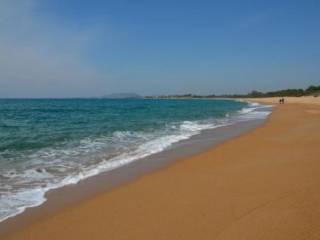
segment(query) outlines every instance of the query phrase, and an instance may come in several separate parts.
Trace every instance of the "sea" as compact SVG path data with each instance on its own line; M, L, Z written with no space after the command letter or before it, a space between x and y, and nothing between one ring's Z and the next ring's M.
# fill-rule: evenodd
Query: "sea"
M250 103L232 100L199 100L130 99L0 99L0 222L23 212L27 208L40 205L46 201L46 193L50 190L77 183L82 180L98 174L112 170L172 147L177 143L188 139L195 135L201 134L202 131L235 124L240 122L266 118L270 112L270 107L254 103Z

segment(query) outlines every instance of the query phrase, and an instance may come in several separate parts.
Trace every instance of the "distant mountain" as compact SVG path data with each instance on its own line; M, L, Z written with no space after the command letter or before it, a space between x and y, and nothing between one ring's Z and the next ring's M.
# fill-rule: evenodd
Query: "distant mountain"
M139 99L143 98L143 97L137 94L133 93L116 93L114 94L105 95L101 98L112 99Z

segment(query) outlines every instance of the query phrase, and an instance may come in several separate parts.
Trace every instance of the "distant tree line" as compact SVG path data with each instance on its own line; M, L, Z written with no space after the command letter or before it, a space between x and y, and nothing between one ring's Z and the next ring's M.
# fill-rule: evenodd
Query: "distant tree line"
M262 97L286 97L284 96L290 97L288 96L294 97L309 96L311 95L316 96L320 95L320 85L318 86L311 86L305 89L288 89L276 91L265 92L265 93L257 91L253 91L246 95L244 96L253 98Z
M155 96L148 96L145 98L176 99L205 98L251 98L272 97L291 97L312 96L316 96L314 97L320 96L320 85L318 86L311 86L305 89L288 89L275 91L263 92L258 91L254 90L247 94L236 94L214 95L216 94L208 95L196 95L192 94L174 95L164 95L153 97Z

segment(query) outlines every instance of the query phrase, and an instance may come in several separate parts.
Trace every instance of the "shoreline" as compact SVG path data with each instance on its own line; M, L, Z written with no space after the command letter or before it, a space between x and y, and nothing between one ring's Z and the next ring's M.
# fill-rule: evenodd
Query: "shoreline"
M21 213L0 222L0 237L13 232L27 226L32 222L36 222L42 219L57 213L76 204L83 202L105 192L111 191L112 189L135 180L143 176L170 166L176 162L208 150L209 149L258 127L268 119L256 119L242 122L238 122L231 125L221 126L217 128L204 130L199 134L195 135L188 139L175 143L169 148L125 165L82 180L76 184L72 184L48 191L45 196L47 200L39 206L31 207L26 209Z
M316 105L302 104L285 104L278 106L266 121L255 129L193 154L149 174L144 175L110 190L98 194L92 198L84 200L53 214L49 214L12 234L4 235L4 239L103 239L107 237L111 239L193 239L197 237L203 239L318 239L320 235L320 197L319 192L320 182L318 157L320 154L318 146L320 139L319 123L320 119L320 107Z
M234 101L207 101L203 104L198 101L192 101L190 108L188 103L171 101L161 104L157 101L150 102L142 100L128 102L141 107L137 107L138 114L127 111L122 102L99 101L94 102L83 99L81 103L85 103L82 108L86 109L87 104L95 105L96 111L90 110L93 114L89 129L85 128L85 123L77 120L74 116L65 119L66 123L50 123L54 127L48 127L50 134L46 134L49 139L55 136L59 139L67 138L66 142L53 141L51 145L41 149L36 147L28 152L19 152L19 146L34 141L30 138L38 139L34 135L44 136L36 131L25 136L21 132L20 142L17 146L17 151L8 152L4 159L17 159L17 164L7 164L3 161L1 176L3 191L1 198L0 222L24 212L26 208L37 207L46 201L45 195L48 191L68 185L77 183L82 180L119 167L147 156L163 151L179 141L188 139L206 129L211 129L231 124L243 120L242 116L246 115L245 119L252 118L264 118L269 111L257 113L252 106L254 104L241 103ZM127 112L135 121L120 121L114 124L106 120L101 121L101 116L109 115L107 107L104 113L99 110L99 105L114 106L120 105L121 112L126 116ZM68 134L68 130L58 130L71 121L75 121L77 126L82 125L86 130L75 131L74 136ZM161 114L153 116L153 111L149 106L154 106L155 112L164 110L168 104L177 107L185 108L176 116L175 112L170 112L175 107L168 107L168 114ZM34 119L30 114L30 127L35 128L38 123L47 125L53 119L46 121L36 121L32 123ZM199 111L197 105L202 105L213 113L208 115L205 110ZM57 105L63 107L69 105L64 100ZM150 117L143 117L144 108L149 109L145 113ZM37 101L28 105L39 105L42 101ZM115 113L114 119L121 118L119 113ZM5 132L10 135L10 129L6 127ZM168 120L155 120L154 117ZM77 106L80 102L71 102ZM54 105L55 101L48 101ZM119 111L112 108L110 111ZM220 109L220 104L225 106ZM108 130L108 125L113 126ZM55 113L50 116L54 118ZM56 127L58 131L52 130ZM88 136L83 138L82 134ZM119 129L115 126L119 124ZM7 142L2 142L6 146ZM155 125L151 122L156 121ZM102 131L98 130L101 126Z

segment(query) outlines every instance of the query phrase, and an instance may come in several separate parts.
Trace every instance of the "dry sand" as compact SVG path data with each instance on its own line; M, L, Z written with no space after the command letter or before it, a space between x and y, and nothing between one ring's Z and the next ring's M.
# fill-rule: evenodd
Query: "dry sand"
M285 103L306 104L313 104L320 105L320 96L318 97L308 96L305 96L301 97L284 97L285 101ZM280 98L278 97L270 97L268 98L260 98L246 99L244 100L252 101L269 104L278 104Z
M278 239L285 240L320 239L320 106L304 104L284 104L277 107L270 118L260 127L250 132L226 142L210 150L175 163L167 168L142 177L136 180L66 209L18 231L2 239L40 240L59 239L93 240L98 239L135 239L139 240L176 239L209 239L234 239L241 240Z

